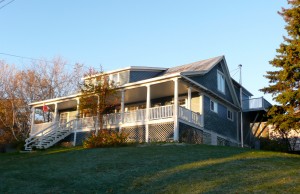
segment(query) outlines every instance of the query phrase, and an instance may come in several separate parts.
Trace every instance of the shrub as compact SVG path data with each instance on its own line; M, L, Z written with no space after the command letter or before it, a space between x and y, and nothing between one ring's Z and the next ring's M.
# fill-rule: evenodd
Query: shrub
M122 146L126 145L126 140L128 136L129 135L123 132L120 133L116 131L103 129L98 132L98 135L94 134L94 133L83 142L83 147L86 148L92 148L109 147Z
M287 152L289 151L288 146L283 140L279 139L274 139L272 140L268 138L262 138L258 139L260 140L260 149L263 150L277 151L282 152Z

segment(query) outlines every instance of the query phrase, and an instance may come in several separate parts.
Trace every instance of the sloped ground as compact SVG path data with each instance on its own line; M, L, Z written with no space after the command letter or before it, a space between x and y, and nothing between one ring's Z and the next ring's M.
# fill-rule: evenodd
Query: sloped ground
M147 146L92 149L85 150L81 147L69 148L58 148L26 154L15 153L11 154L0 154L0 193L253 193L300 193L300 156L282 153L257 151L246 149L227 147L218 147L202 145L184 145L176 144L158 145Z

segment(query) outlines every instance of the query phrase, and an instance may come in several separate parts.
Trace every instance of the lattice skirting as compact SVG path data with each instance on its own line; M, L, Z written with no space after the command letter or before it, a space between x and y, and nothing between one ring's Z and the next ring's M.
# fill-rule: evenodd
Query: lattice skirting
M203 133L203 143L209 145L213 144L212 143L212 138L210 133L204 132Z
M152 142L160 142L169 141L173 141L174 133L174 123L172 122L168 122L170 123L165 123L155 124L149 125L149 141Z
M180 142L184 142L194 144L203 144L204 142L204 135L203 131L194 127L187 125L188 124L179 123L179 140ZM206 136L208 135L206 134L205 134Z
M238 144L236 143L234 143L228 140L218 136L217 139L217 145L224 146L238 146Z
M129 135L127 141L130 142L145 142L145 127L143 124L142 126L138 126L126 127L122 128L122 132L123 131Z
M77 132L76 135L76 146L83 145L83 141L88 137L90 136L92 132L90 131L86 131L82 132ZM68 142L73 143L74 141L74 133L71 133L71 134L59 142L58 144L60 144L64 142Z

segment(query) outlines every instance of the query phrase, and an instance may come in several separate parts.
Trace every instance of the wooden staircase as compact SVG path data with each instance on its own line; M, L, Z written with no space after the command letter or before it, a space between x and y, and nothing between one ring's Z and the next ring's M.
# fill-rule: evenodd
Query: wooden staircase
M76 126L76 119L68 122L64 124L55 123L52 125L37 133L25 140L25 144L24 146L26 151L30 151L34 148L41 149L46 149L52 146L72 133Z

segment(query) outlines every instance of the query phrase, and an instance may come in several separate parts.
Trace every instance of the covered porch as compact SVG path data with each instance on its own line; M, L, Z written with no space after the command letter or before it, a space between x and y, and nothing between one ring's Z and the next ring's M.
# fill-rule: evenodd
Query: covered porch
M103 128L121 130L131 128L135 126L140 126L144 128L145 141L147 142L149 138L149 129L155 124L172 123L173 140L177 141L179 137L179 122L187 123L196 127L203 127L203 94L192 88L185 82L176 77L154 82L127 84L122 88L120 88L120 102L111 113L103 115ZM54 99L47 101L41 102L32 106L33 112L33 118L37 117L35 112L40 111L46 104L52 111L52 118L47 122L39 123L34 119L32 124L31 135L35 134L40 131L56 123L64 123L72 120L77 119L76 131L89 131L100 127L96 116L79 114L79 95L74 95L73 97L58 99Z

